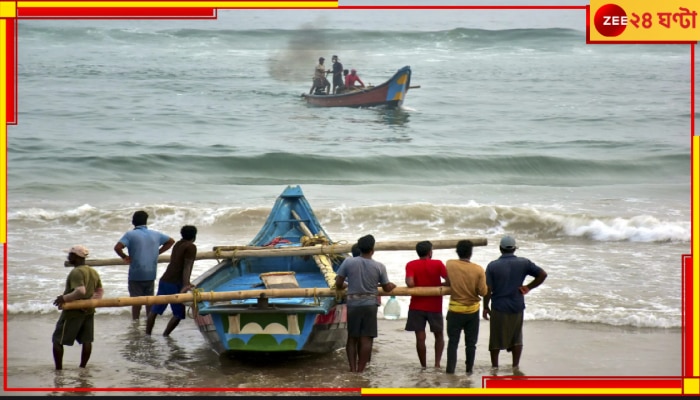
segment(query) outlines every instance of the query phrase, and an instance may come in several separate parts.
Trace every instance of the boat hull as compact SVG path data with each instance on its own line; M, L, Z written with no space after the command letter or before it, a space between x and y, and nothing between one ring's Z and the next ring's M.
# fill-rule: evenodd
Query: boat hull
M334 297L311 297L286 298L260 297L217 302L201 301L195 308L195 323L202 334L218 354L242 352L287 353L326 353L344 347L347 339L347 315L345 305L337 302ZM337 269L346 255L331 256L326 255L304 256L245 257L233 259L225 259L193 281L198 290L205 292L241 292L288 287L311 288L328 288L333 285ZM288 187L278 198L261 230L249 245L261 247L295 247L305 245L310 236L317 240L330 240L298 187Z
M321 107L376 107L395 108L400 107L403 103L410 86L411 70L409 66L405 66L397 71L389 80L380 85L365 89L339 94L318 95L314 94L301 94L309 105Z
M279 313L259 314L241 314L221 313L195 316L195 322L202 334L215 352L219 354L259 352L268 353L328 353L344 347L347 340L347 315L345 305L336 305L325 314L298 313L286 314Z

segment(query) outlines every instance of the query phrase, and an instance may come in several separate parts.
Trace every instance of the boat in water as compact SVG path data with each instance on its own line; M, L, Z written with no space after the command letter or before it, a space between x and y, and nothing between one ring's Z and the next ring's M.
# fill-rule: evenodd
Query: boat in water
M410 87L411 73L410 66L405 66L400 69L387 81L377 86L370 86L363 88L358 88L338 94L302 94L302 98L304 98L309 105L323 107L376 107L395 108L401 106Z
M234 354L238 352L270 352L323 353L330 352L344 347L347 339L346 321L347 317L345 306L334 297L319 297L311 295L307 297L269 297L261 296L223 301L201 301L196 305L195 322L204 337L218 354ZM348 254L335 254L270 256L270 249L282 249L332 243L316 217L299 186L289 186L278 197L261 229L245 249L255 249L262 255L225 258L192 282L203 292L259 292L263 290L307 288L331 289L335 283L335 272ZM228 250L222 246L219 250Z

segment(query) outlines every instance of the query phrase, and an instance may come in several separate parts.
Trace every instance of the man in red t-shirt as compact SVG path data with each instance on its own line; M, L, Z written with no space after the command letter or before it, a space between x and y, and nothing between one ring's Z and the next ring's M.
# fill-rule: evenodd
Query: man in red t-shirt
M356 82L360 84L359 87L364 89L365 85L364 84L358 75L357 74L357 70L353 69L349 72L351 73L345 77L345 88L348 89L354 89L356 86Z
M426 322L430 325L430 329L435 337L435 368L439 368L444 345L443 328L442 296L411 296L407 320L405 330L415 332L416 340L416 348L422 369L426 369L426 334L425 330ZM422 241L416 244L416 251L419 258L406 264L406 275L405 282L408 287L423 287L450 286L445 265L441 260L432 260L432 243L428 241Z

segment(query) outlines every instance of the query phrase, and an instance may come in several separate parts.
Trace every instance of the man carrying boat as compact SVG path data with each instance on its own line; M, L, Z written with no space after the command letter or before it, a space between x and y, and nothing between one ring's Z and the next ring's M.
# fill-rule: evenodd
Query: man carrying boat
M374 252L375 238L371 235L367 235L360 238L357 243L361 254L357 257L346 258L340 266L336 274L335 288L339 291L347 286L347 321L348 336L346 346L346 351L351 372L363 372L370 358L373 340L377 336L378 284L386 292L390 292L397 286L390 282L384 265L372 259ZM347 277L347 285L344 283Z
M190 225L186 225L181 228L181 238L172 248L171 260L159 281L157 295L172 295L186 292L194 287L190 281L192 271L197 252L197 248L194 243L196 239L197 227ZM171 303L170 306L173 314L164 331L162 336L168 336L182 320L186 318L185 307L182 303ZM146 334L150 335L154 326L157 316L162 315L168 304L157 304L152 306L151 310L147 317L146 330Z
M416 350L422 369L426 369L426 322L435 338L434 348L435 356L434 367L439 369L444 346L444 338L443 333L444 329L442 308L443 296L411 296L405 330L414 332L416 340ZM416 244L416 252L419 258L408 262L405 267L406 274L404 279L408 288L425 286L429 287L442 286L449 286L449 280L445 265L441 260L433 259L432 243L428 241L421 241Z
M128 279L128 289L131 297L148 296L154 295L154 288L157 271L158 256L172 247L175 242L171 237L158 231L152 230L147 227L148 214L142 210L134 212L132 218L133 230L128 231L119 239L114 248L117 255L129 264ZM141 305L133 305L132 310L132 320L139 321ZM146 305L146 315L150 312L151 306ZM128 249L128 255L124 253L124 249Z
M76 339L82 346L79 368L85 368L90 357L94 338L94 320L95 308L90 308L71 310L63 310L63 305L71 301L89 299L101 299L104 293L102 284L99 274L91 267L85 264L85 260L88 255L88 249L81 245L77 245L68 250L68 265L74 266L67 278L64 293L56 298L53 304L62 310L61 314L52 337L53 347L53 354L56 370L62 370L63 366L64 345L72 346Z

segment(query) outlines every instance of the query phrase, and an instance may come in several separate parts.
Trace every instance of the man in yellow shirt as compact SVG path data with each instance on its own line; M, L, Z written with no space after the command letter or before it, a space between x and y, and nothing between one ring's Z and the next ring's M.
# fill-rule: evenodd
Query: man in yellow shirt
M473 248L473 243L467 240L462 240L457 243L456 250L459 260L447 260L446 267L451 289L450 301L446 318L448 342L447 351L447 362L446 373L454 374L457 360L457 351L462 330L465 334L466 372L472 374L478 337L480 320L480 306L481 298L487 294L487 288L484 268L477 264L470 262Z

